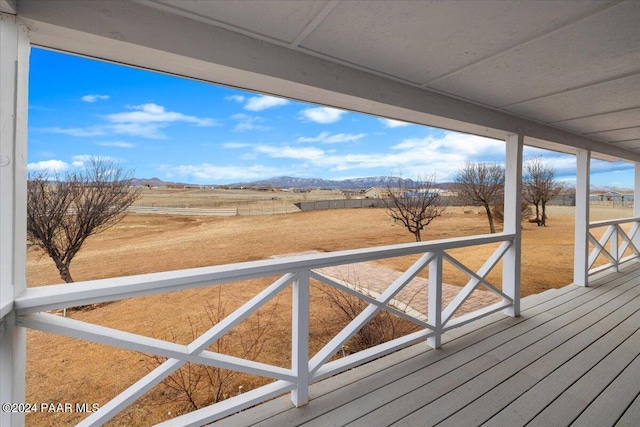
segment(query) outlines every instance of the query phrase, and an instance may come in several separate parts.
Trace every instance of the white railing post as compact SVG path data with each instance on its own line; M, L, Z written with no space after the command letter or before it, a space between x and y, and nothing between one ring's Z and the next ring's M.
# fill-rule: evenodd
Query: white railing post
M296 377L296 386L291 393L291 399L296 407L305 405L308 401L309 373L309 270L302 270L297 272L298 278L293 282L292 303L292 369Z
M612 271L617 272L619 271L620 258L619 249L618 251L619 245L619 230L620 224L614 224L612 234L610 240L610 254L615 260L611 269Z
M426 339L429 346L435 349L440 348L441 344L442 324L442 279L443 253L439 251L429 264L428 289L428 317L427 322L434 327L434 335Z
M588 286L589 234L590 170L590 162L591 152L587 150L579 150L576 155L577 159L576 190L575 226L574 265L574 284L581 286Z
M17 325L13 302L26 288L26 190L27 104L28 74L30 43L26 28L12 15L0 13L0 198L0 403L10 402L19 403L24 402L25 395L26 343L26 329ZM0 426L24 426L24 414L0 411Z
M506 156L504 202L504 227L503 232L515 235L511 245L505 254L503 260L503 292L512 299L513 305L504 311L505 313L514 317L520 315L521 262L521 214L522 192L522 176L523 154L524 135L520 133L516 135L510 135L506 140Z

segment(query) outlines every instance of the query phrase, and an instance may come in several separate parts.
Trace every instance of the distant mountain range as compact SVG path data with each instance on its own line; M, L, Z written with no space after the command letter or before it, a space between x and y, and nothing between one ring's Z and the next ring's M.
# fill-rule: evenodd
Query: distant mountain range
M258 181L237 183L228 185L233 187L242 186L260 187L269 186L284 188L320 188L343 189L357 189L386 186L390 178L394 183L402 178L392 177L369 177L340 180L328 180L316 178L299 178L283 176ZM401 179L404 183L409 184L415 182L410 179Z
M225 187L266 187L289 188L319 188L342 189L362 189L374 187L384 187L390 178L394 183L401 178L395 177L368 177L339 180L328 180L317 178L300 178L284 176L263 180L226 184ZM133 184L139 186L161 187L166 186L200 186L200 184L191 184L185 183L167 182L155 177L150 179L138 178L133 179ZM591 192L624 191L630 190L615 187L591 185ZM433 186L441 189L451 187L451 183L440 183ZM415 181L410 179L402 179L405 184L410 185ZM220 185L210 185L207 187L216 187Z
M368 188L378 186L385 186L390 177L370 177L341 180L328 180L316 178L299 178L283 176L263 180L225 184L224 187L266 187L289 188L320 188L343 189L357 189ZM198 186L201 184L192 184L169 182L154 177L149 179L144 179L137 178L133 179L133 185L140 186L160 187L167 186ZM410 184L414 181L410 179L403 179L403 182ZM391 178L395 183L400 178ZM220 185L210 185L210 187L216 187ZM438 188L443 184L437 184Z

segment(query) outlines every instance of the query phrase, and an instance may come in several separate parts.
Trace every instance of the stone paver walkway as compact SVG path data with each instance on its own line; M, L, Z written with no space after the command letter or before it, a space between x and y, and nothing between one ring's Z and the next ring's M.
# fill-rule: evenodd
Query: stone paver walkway
M352 288L376 297L387 289L402 273L392 269L378 266L368 262L356 263L313 270L318 273L331 278ZM396 295L395 299L391 304L396 308L420 318L426 319L427 309L427 292L428 280L421 277L416 277ZM492 292L483 290L480 288L475 290L454 315L454 318L498 302L500 298ZM443 308L461 291L461 287L443 283Z

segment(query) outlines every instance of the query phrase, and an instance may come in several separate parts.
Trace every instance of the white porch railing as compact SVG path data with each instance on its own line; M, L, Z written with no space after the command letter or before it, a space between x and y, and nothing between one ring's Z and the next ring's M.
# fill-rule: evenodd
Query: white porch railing
M593 222L589 224L589 242L594 246L589 256L587 268L589 276L605 270L610 270L618 271L620 265L624 263L640 256L637 243L640 236L638 232L640 228L640 217L628 218ZM602 228L606 227L605 231L599 239L593 234L592 230ZM598 259L603 257L607 260L606 264L595 267L593 267ZM627 233L622 226L624 224L631 224L631 228Z
M504 255L514 248L515 234L495 234L462 238L292 257L68 284L31 288L14 301L18 325L168 358L165 362L85 419L78 425L90 426L103 424L189 361L274 379L272 383L210 406L167 421L161 425L200 425L211 422L276 396L290 391L293 402L299 407L308 401L308 385L426 339L432 347L439 347L441 333L490 314L514 306L514 299L488 281L487 277ZM276 275L281 277L187 346L45 313L50 310L227 283ZM292 363L289 369L209 351L208 347L290 285L293 287L292 316ZM311 278L363 299L369 304L360 314L313 356L309 358L309 284ZM416 254L422 255L417 261L376 298L364 295L314 271L324 267ZM389 311L421 327L419 331L333 361L329 361L347 341L381 310ZM387 304L422 270L428 270L428 313L426 322ZM477 272L468 268L448 252L453 249L493 243L500 244ZM448 263L469 276L469 281L445 308L442 302L443 262ZM454 314L474 291L481 285L502 298L501 302L455 318Z

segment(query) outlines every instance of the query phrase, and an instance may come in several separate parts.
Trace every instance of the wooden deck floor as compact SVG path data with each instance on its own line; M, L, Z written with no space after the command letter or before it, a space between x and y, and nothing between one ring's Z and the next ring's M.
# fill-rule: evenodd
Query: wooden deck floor
M571 286L522 299L522 316L516 319L497 314L444 335L442 349L434 350L420 344L313 385L309 405L295 409L287 395L221 421L215 425L306 426L432 426L524 426L639 426L640 419L640 264L633 264L626 269L599 279L589 288Z

